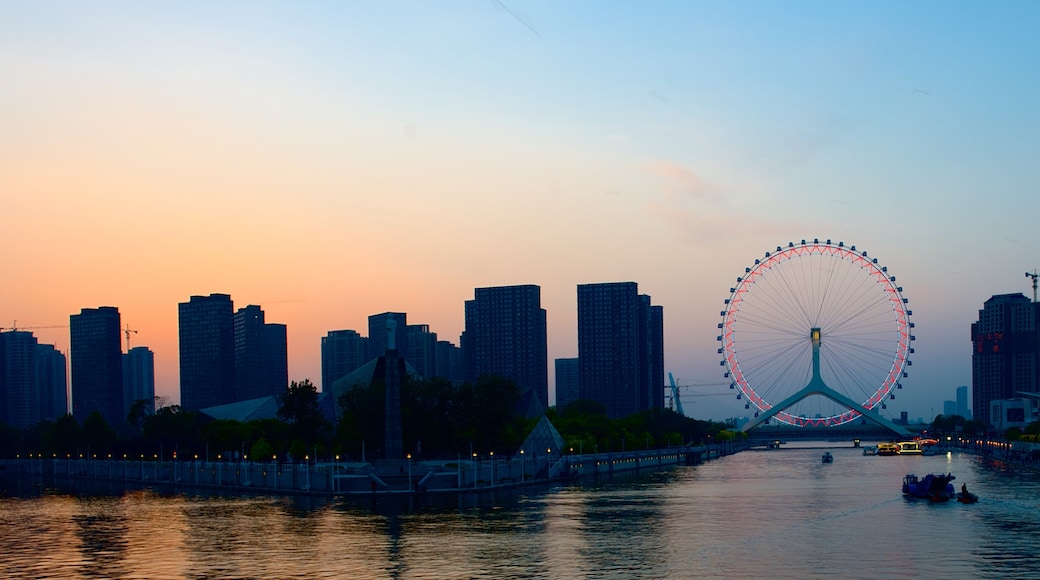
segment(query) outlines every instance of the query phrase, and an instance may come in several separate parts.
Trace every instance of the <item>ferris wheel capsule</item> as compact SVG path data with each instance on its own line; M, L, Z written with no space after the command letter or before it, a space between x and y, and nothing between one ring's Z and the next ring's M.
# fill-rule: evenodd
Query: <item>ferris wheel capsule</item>
M903 388L900 379L907 377L912 340L909 304L886 267L855 246L814 238L811 243L788 244L748 267L725 301L721 335L723 367L745 404L783 423L798 426L838 426L858 419L866 409L886 408L884 401L894 397L893 390ZM786 401L787 409L773 409L778 404Z

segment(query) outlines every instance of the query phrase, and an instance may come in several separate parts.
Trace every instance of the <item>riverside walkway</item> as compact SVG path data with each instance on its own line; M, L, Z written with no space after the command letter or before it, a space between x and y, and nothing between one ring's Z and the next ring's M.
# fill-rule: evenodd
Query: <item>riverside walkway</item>
M0 461L0 471L13 475L55 480L104 483L134 489L149 487L168 489L205 489L229 493L267 493L333 496L337 495L471 493L637 470L660 470L682 465L694 465L745 449L748 445L724 443L711 445L589 454L538 455L497 458L424 461L410 459L378 461L369 463L335 461L298 463L180 460L152 460L34 457Z

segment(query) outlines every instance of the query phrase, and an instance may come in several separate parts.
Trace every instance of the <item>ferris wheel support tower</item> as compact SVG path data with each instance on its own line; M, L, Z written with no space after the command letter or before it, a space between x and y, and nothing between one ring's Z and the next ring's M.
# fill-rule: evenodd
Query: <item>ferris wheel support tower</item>
M742 430L747 432L763 423L781 411L810 396L817 395L826 397L852 410L860 410L863 417L902 436L910 436L909 431L889 420L864 408L861 404L829 387L822 378L820 371L820 347L822 340L822 334L820 328L812 328L810 334L812 342L812 375L808 384L800 390L780 402L745 425Z

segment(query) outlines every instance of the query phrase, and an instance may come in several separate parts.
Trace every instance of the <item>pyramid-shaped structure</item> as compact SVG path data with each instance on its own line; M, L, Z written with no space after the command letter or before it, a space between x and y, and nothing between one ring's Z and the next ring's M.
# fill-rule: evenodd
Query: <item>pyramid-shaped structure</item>
M546 416L543 416L522 444L520 449L529 457L546 454L548 449L552 454L557 455L562 453L565 445L563 438Z

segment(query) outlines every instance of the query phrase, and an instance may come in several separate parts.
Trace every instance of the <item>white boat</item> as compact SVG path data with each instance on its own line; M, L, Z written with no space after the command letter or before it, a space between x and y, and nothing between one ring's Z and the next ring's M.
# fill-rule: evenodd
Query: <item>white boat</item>
M863 448L863 455L868 456L877 455L878 450L876 446L866 446L864 447Z

